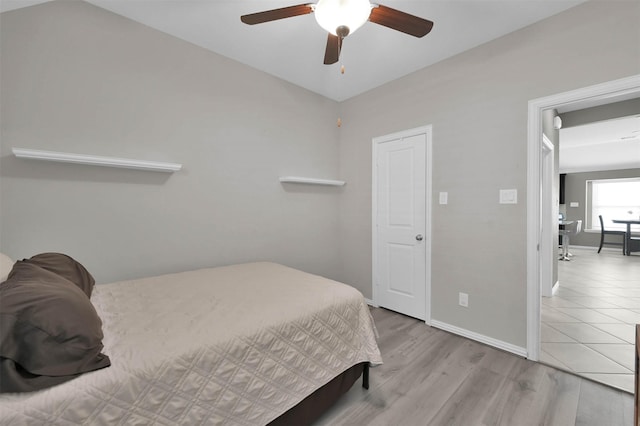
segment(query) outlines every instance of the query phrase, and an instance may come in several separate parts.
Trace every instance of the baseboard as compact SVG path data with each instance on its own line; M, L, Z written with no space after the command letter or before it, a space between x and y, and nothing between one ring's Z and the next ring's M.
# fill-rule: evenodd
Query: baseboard
M521 347L496 339L458 327L436 320L431 320L431 326L444 330L463 337L483 343L488 345L526 358L527 356L527 352L526 348Z
M368 305L372 307L378 308L379 306L373 302L373 300L366 298L365 297L365 301L367 304Z
M611 246L603 245L601 252L617 252L621 254L622 254L622 246ZM586 246L574 245L570 245L569 250L574 249L592 250L597 253L598 247L599 246Z
M574 245L570 245L569 250L572 248L591 250L597 252L598 248L598 246L588 246ZM603 245L601 251L617 251L621 252L622 248L622 246L617 246L615 247Z

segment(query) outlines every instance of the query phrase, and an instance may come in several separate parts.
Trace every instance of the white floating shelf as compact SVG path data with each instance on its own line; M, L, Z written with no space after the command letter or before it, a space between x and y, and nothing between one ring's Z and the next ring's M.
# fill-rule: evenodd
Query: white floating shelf
M335 180L322 179L301 177L286 176L279 178L280 182L285 183L290 183L309 184L316 185L339 186L344 186L346 182L345 181Z
M17 148L12 149L14 155L18 158L57 162L99 166L131 169L172 173L181 170L182 166L181 164L119 158L58 152Z

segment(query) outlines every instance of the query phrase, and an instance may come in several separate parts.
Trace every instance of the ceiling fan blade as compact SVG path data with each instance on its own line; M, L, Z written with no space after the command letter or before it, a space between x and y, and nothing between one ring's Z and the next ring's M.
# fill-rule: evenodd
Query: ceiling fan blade
M246 24L252 25L277 20L292 17L309 14L313 12L312 4L301 4L298 5L275 9L241 16L241 21Z
M324 62L325 65L329 65L338 62L341 48L342 46L342 38L329 33L328 36L325 53Z
M381 5L373 7L368 21L417 37L422 37L429 33L433 26L433 22L398 10Z

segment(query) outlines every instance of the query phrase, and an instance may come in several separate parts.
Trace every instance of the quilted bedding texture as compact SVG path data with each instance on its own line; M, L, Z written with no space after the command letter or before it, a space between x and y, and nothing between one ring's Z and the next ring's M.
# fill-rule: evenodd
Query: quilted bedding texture
M0 396L0 424L23 425L45 424L76 425L156 424L161 425L261 425L273 420L346 369L360 362L382 363L371 316L362 295L352 287L277 264L262 262L199 270L96 286L91 298L103 322L105 352L113 360L110 368L85 374L71 381L46 390L25 394L5 394Z

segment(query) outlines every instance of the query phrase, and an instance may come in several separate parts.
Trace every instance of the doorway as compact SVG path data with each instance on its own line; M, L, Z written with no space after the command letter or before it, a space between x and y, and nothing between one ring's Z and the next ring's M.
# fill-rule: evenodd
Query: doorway
M528 160L527 183L527 358L538 362L540 351L540 326L541 294L542 280L546 275L544 259L550 254L546 251L554 248L541 243L541 232L543 219L542 204L544 198L549 196L543 192L543 162L542 154L543 150L542 117L543 112L550 109L557 109L574 110L616 102L640 96L640 74L630 77L530 101L528 109Z
M430 323L431 193L431 171L432 129L430 125L374 138L372 150L372 267L374 304Z

